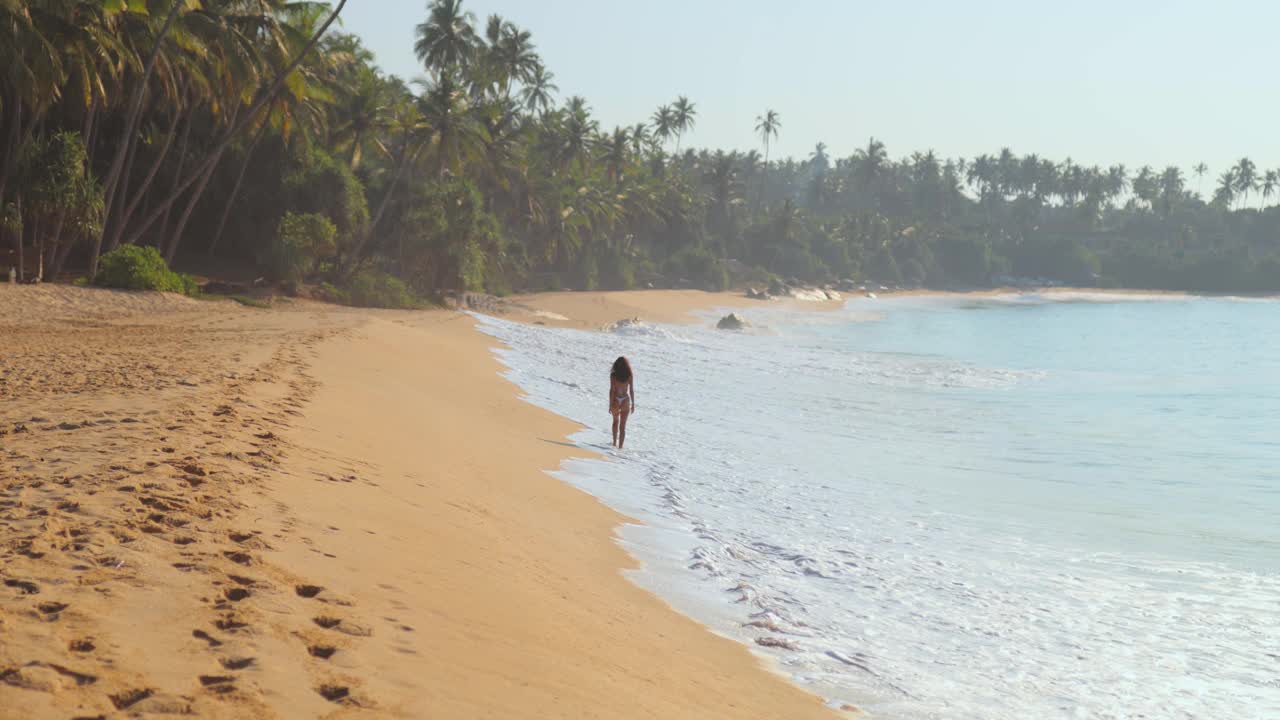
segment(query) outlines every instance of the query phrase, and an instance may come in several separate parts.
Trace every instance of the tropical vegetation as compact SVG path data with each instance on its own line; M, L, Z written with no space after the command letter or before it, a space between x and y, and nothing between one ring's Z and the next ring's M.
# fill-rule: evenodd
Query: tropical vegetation
M1280 171L1259 168L1247 157L1213 175L1203 162L1190 169L1086 165L1003 149L974 158L942 158L929 150L894 159L875 138L848 157L834 157L820 141L806 157L776 159L769 153L785 128L780 114L767 108L753 120L761 150L731 151L687 147L698 118L697 103L681 94L628 126L602 127L584 97L562 98L528 31L503 17L475 18L460 0L434 0L416 30L415 50L424 74L408 82L383 72L357 37L330 30L345 4L267 0L0 0L0 247L24 280L103 275L111 257L152 264L153 258L200 274L262 277L291 290L312 287L338 301L399 307L442 292L686 285L711 288L783 278L812 283L847 281L954 287L985 286L1017 275L1080 284L1233 292L1280 291Z

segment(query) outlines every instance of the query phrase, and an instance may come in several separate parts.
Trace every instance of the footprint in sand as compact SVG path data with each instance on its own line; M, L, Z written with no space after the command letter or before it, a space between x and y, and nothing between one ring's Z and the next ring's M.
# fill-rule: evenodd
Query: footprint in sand
M220 664L227 670L241 670L252 666L255 662L255 658L251 657L242 657L238 658L224 658L220 660Z
M72 640L69 644L68 649L73 652L84 653L92 652L97 648L90 638Z
M200 629L192 630L192 637L203 640L207 643L210 648L218 647L222 645L223 643L206 632Z
M328 659L333 656L337 649L336 647L327 645L317 645L308 646L308 652L311 656L323 659Z
M201 685L213 692L220 693L225 693L235 691L234 682L235 678L233 676L213 675L199 675L198 679Z
M55 621L59 619L61 611L70 606L66 603L56 602L44 602L37 605L37 609L46 621Z
M119 710L129 710L131 714L153 713L158 714L185 715L192 713L191 700L184 697L169 695L157 694L151 689L135 689L109 696L113 704Z
M325 684L317 688L317 692L323 697L331 702L340 702L346 699L351 695L348 687L344 686L329 684Z
M295 587L296 594L300 597L309 599L317 596L324 588L320 586L303 584Z
M4 580L4 585L8 587L15 588L25 594L38 594L40 591L39 586L32 582L11 578Z
M365 626L357 623L328 616L318 616L312 619L314 623L322 628L334 630L351 636L366 637L372 636L373 632L371 628Z
M232 632L249 627L248 623L242 621L238 619L233 614L229 614L214 622L216 628L225 632Z
M248 553L237 551L224 551L223 554L227 559L239 564L247 566L253 564L252 556Z

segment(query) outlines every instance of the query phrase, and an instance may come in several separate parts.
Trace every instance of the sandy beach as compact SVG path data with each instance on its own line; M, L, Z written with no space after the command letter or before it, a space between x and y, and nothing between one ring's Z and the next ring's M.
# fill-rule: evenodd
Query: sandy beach
M635 564L612 540L622 516L544 473L578 450L563 441L575 425L521 401L471 319L460 313L358 311L299 301L264 311L227 302L77 288L1 286L0 362L0 718L112 718L174 714L213 718L818 718L838 715L764 666L746 647L713 634L625 580L620 571ZM626 316L665 322L689 319L687 312L751 300L689 292L561 294L518 298L527 320L592 328Z

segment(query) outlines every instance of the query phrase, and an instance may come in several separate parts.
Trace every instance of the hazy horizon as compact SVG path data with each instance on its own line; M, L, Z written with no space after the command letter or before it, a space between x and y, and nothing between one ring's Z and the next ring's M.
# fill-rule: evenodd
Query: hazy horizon
M1190 168L1203 160L1211 169L1204 185L1244 155L1264 169L1280 166L1273 125L1280 112L1275 90L1280 58L1268 49L1267 29L1280 24L1280 6L1245 1L1210 6L1189 2L1106 4L1093 0L1049 8L996 0L971 8L930 0L903 7L854 7L850 4L804 0L779 17L777 5L745 0L724 13L708 2L685 7L671 0L657 0L640 11L581 0L546 0L535 5L508 0L464 0L481 30L486 16L496 12L529 32L559 88L558 101L575 94L586 98L603 130L647 120L657 107L684 93L698 106L697 126L685 136L684 146L747 150L761 147L753 130L756 116L771 108L781 113L783 127L770 156L805 158L820 140L834 157L847 156L875 135L894 157L931 149L943 157L971 157L1006 147L1060 161L1068 157L1083 165L1124 163L1127 167L1179 165L1195 190ZM343 30L360 36L384 71L409 79L424 73L413 53L414 28L426 15L427 0L383 0L378 3L350 3L343 13Z

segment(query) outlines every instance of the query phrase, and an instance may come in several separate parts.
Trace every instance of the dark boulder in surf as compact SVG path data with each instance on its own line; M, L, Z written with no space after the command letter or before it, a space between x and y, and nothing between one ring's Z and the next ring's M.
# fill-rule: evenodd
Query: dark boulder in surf
M722 318L717 324L717 329L728 330L740 330L749 327L749 323L743 318L735 313L731 313Z

